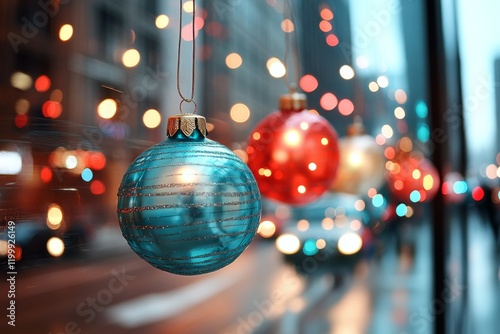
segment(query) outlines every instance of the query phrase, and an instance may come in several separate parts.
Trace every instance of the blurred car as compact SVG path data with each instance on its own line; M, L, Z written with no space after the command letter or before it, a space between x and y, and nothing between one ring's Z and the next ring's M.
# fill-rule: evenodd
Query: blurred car
M79 254L83 250L93 234L93 229L78 212L79 202L78 190L74 189L44 189L32 190L30 194L22 195L27 189L14 185L0 187L0 212L6 213L0 217L0 225L2 229L0 233L0 263L4 264L8 262L9 244L9 239L15 240L15 254L16 262L25 263L35 259L54 258ZM33 209L27 209L21 197L30 197L29 203L34 199L38 205L32 205Z
M370 227L382 211L367 205L366 201L358 196L339 193L328 193L315 203L301 207L292 208L290 216L276 240L276 248L284 255L286 260L294 264L300 272L312 272L319 269L333 270L337 273L351 270L353 266L363 255L370 254L373 248L373 239Z

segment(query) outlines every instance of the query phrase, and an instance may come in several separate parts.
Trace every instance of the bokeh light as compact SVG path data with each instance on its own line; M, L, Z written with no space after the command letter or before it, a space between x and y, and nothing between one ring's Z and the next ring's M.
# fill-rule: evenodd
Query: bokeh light
M326 93L321 97L320 102L321 107L326 110L329 111L333 110L337 105L338 104L338 100L336 96L333 93L329 92L327 93Z
M282 78L286 73L286 68L284 64L278 58L272 57L267 62L267 68L271 76L275 78Z
M338 109L340 114L344 116L347 116L353 113L354 109L354 105L353 102L348 99L342 99L338 104Z
M345 255L351 255L355 254L361 250L363 243L362 239L361 238L357 233L350 232L341 236L338 242L338 248L339 252Z
M44 75L42 75L38 77L35 82L35 89L39 92L45 92L49 90L51 86L51 82L48 76Z
M90 186L90 190L92 194L96 195L100 195L104 193L105 192L105 188L104 184L101 181L97 180L93 180Z
M289 19L284 19L281 23L281 28L284 32L289 33L293 32L294 30L294 23Z
M388 87L389 83L389 81L387 77L385 76L379 76L377 79L377 83L381 88L385 88Z
M149 109L144 113L143 118L143 122L146 127L151 129L156 128L161 124L161 115L158 110L154 109Z
M157 16L155 20L155 24L158 29L165 29L169 24L170 20L168 16L164 14L161 14Z
M97 109L98 114L101 118L108 119L112 118L116 113L118 107L116 101L113 99L108 98L100 102Z
M339 44L339 40L337 36L334 34L328 34L326 38L326 44L332 47L337 46Z
M65 250L65 246L63 241L59 238L57 237L53 237L48 240L46 245L48 253L52 256L55 257L59 257L63 254Z
M278 250L284 254L289 254L289 255L297 253L297 252L300 248L300 241L297 237L297 236L290 234L281 234L276 240L276 246Z
M228 68L232 69L236 69L240 67L242 64L243 60L241 56L237 53L231 53L226 57L225 62Z
M70 24L66 24L62 25L59 31L59 37L61 41L65 42L71 39L73 35L74 29L73 31L73 26Z
M334 15L332 11L328 8L324 8L320 11L320 15L323 20L332 20L334 17Z
M331 31L332 29L333 28L331 23L325 20L322 20L319 24L319 29L324 32L326 33Z
M230 111L230 116L233 121L239 123L243 123L247 121L250 117L251 112L250 111L250 110L245 104L241 103L235 103L237 104L233 105Z
M317 89L318 85L318 81L317 80L314 76L310 74L306 74L300 79L299 84L301 88L303 91L308 93L312 92Z
M351 66L347 65L343 65L339 70L339 72L342 78L346 80L349 80L353 78L355 74L354 70Z
M21 72L16 72L14 73L13 73L10 80L12 87L25 91L27 90L31 87L32 83L32 78L28 74Z
M136 66L139 64L141 57L139 52L135 49L128 49L123 53L122 58L122 62L124 66L131 68Z

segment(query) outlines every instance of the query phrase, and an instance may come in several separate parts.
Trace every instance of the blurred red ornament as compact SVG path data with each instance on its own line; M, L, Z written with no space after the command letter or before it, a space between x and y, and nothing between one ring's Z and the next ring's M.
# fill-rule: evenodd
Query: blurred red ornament
M309 203L319 198L329 188L335 177L339 160L339 155L336 131L326 119L306 109L306 100L303 94L294 93L294 94L282 96L280 100L280 110L272 113L259 123L251 135L247 146L248 160L248 165L256 179L262 195L291 205L301 205Z
M395 199L404 202L424 202L432 200L435 196L440 188L440 178L437 170L430 160L424 158L421 154L414 152L397 151L395 158L388 162L386 166L388 170L387 177L390 190Z
M340 158L340 162L336 178L331 187L332 191L356 194L366 194L371 188L377 189L385 182L385 161L384 152L380 145L376 143L374 138L366 134L363 126L360 120L356 120L353 124L349 126L346 137L339 139Z

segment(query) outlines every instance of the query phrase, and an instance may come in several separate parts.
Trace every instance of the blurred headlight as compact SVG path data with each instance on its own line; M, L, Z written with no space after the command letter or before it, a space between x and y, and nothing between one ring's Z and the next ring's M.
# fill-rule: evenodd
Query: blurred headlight
M339 252L345 255L351 255L357 253L362 248L363 242L361 238L358 234L350 232L345 234L341 237L340 238L338 242L338 248Z
M267 221L262 221L259 225L257 232L259 235L265 238L269 238L271 237L275 234L276 230L276 226L275 225L272 221L266 220Z
M279 236L276 241L276 246L278 250L284 254L294 254L298 252L300 248L300 241L295 235L289 234L284 234L280 236Z
M48 240L47 245L47 249L50 255L54 257L58 257L62 255L65 251L65 247L64 243L61 239L56 237L53 237Z

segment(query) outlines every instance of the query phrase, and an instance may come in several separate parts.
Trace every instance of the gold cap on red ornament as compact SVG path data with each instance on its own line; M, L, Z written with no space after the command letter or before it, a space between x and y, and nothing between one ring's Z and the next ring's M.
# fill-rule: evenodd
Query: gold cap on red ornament
M295 93L285 94L280 97L280 110L287 111L300 111L307 108L307 102L306 95L301 93L293 92Z

